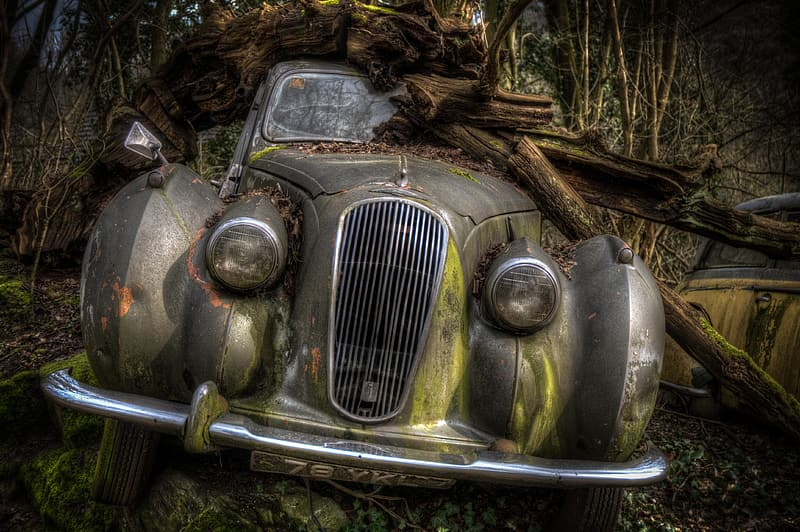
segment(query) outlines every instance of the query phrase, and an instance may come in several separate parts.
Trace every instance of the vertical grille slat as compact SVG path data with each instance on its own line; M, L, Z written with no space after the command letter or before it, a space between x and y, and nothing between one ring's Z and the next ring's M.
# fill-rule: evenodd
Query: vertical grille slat
M330 395L332 403L347 416L360 421L375 422L390 418L400 410L411 378L424 345L424 336L442 276L448 232L442 221L428 209L404 200L381 200L361 203L346 212L339 227L334 268L334 299L332 307Z

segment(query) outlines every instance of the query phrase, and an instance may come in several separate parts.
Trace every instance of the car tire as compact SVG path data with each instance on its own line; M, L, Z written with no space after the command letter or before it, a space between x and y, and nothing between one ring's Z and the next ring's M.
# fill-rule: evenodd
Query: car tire
M623 488L583 488L565 491L561 506L549 528L554 531L594 531L599 532L615 530L620 511L623 495Z
M146 487L156 459L161 434L143 429L137 425L113 420L106 420L101 446L97 460L93 489L93 497L96 501L114 505L127 506L133 505Z

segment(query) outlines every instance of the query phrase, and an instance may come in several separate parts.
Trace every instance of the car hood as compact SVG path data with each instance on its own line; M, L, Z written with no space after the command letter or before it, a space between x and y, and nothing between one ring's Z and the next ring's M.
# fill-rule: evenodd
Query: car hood
M370 187L390 195L413 197L447 207L462 216L469 217L476 224L491 217L512 212L528 211L536 208L530 198L513 185L488 175L442 162L408 156L369 154L337 153L309 154L295 149L288 148L270 151L250 164L253 169L270 173L293 183L314 197L324 194L331 195L357 188ZM398 186L401 175L401 156L406 158L408 186Z

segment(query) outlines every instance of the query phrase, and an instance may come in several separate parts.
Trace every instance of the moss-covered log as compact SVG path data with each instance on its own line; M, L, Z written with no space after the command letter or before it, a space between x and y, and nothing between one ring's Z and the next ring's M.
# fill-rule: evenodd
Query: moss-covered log
M143 122L163 139L166 158L179 162L196 156L196 132L244 115L258 83L276 61L301 57L339 57L364 70L378 87L388 87L403 78L409 94L401 103L406 114L418 125L436 132L444 139L503 170L517 134L524 131L586 201L708 236L734 245L754 248L776 257L800 256L800 227L728 209L704 197L698 179L716 168L716 159L711 151L693 164L665 166L610 154L592 133L577 136L540 130L552 117L551 101L547 97L514 94L499 89L486 92L487 54L481 35L464 22L439 17L428 0L409 4L400 11L350 1L306 0L279 6L267 5L238 17L222 9L213 7L198 30L180 46L156 75L138 87L132 102L116 107L107 120L109 127L99 154L99 164L83 178L76 198L67 203L80 206L80 210L59 213L42 247L61 250L85 235L101 202L91 199L118 187L120 175L142 169L146 162L121 147L123 138L134 118ZM34 197L23 215L15 245L20 255L33 255L43 198Z
M755 249L775 258L800 258L800 224L780 221L729 208L705 195L702 183L720 167L713 146L700 151L693 161L670 165L639 160L609 152L595 132L588 132L578 135L541 129L523 132L586 202L622 212L704 236L735 246ZM466 150L480 160L489 160L500 169L506 169L505 156L510 153L513 142L508 134L453 125L449 127L439 126L434 129L443 139Z
M780 428L800 440L800 403L783 389L780 385L757 365L750 355L732 346L712 328L702 315L665 284L660 281L659 286L664 304L667 331L670 336L722 383L740 396L745 398L750 407L766 421ZM590 207L560 174L538 147L535 141L526 137L521 140L509 162L509 168L512 173L545 211L545 213L566 237L575 240L584 240L605 232L592 214Z

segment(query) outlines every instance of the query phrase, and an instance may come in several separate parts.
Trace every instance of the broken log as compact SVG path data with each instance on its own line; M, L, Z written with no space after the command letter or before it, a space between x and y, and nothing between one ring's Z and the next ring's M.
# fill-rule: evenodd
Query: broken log
M780 221L729 208L706 195L703 186L705 179L718 170L720 166L714 146L702 150L694 160L688 163L668 165L639 160L611 153L596 140L597 135L573 135L544 131L536 131L527 133L545 155L587 202L711 238L733 246L755 249L775 258L800 258L800 224Z
M403 103L404 112L419 126L435 132L445 140L503 169L518 131L537 129L527 133L586 201L707 236L737 246L752 247L774 257L800 256L800 227L728 209L703 197L697 178L714 169L714 157L706 157L707 165L666 166L613 155L596 142L597 135L573 135L539 130L552 119L552 101L546 97L514 94L497 88L488 101L477 89L487 64L483 38L466 23L439 17L428 1L409 4L398 11L359 3L305 0L296 4L266 5L239 17L215 7L194 34L177 48L165 66L136 90L133 103L120 105L112 112L99 163L80 187L86 192L113 188L108 181L142 168L143 161L125 150L121 144L131 122L136 118L152 129L164 142L163 152L170 161L192 160L196 153L196 132L241 117L249 106L257 84L276 61L302 57L337 56L364 70L377 86L388 87L402 78L410 93ZM18 254L31 255L36 234L35 197L24 216L25 225L18 230ZM86 235L94 214L82 213L83 229L74 229L65 237L52 230L44 249L60 248ZM95 204L80 197L70 204ZM65 220L61 227L78 227Z
M780 221L727 207L706 195L703 188L704 181L720 168L714 147L705 147L693 161L670 165L640 160L609 152L596 132L585 132L579 135L540 129L518 131L525 134L587 203L625 213L707 237L733 246L754 249L774 258L800 258L800 224ZM515 136L504 131L466 128L461 124L432 126L432 130L442 139L467 151L478 160L490 160L500 171L506 168L505 154L510 154ZM416 111L406 106L405 111L422 121L427 111ZM436 99L443 100L448 96L439 94Z
M800 402L785 391L782 386L757 365L750 355L732 346L714 330L702 314L685 301L664 283L658 282L664 304L667 333L724 385L746 399L747 404L766 421L800 440ZM508 165L511 174L515 176L548 217L565 236L572 240L584 240L605 232L593 215L589 206L572 186L563 179L533 139L524 137L517 145Z

